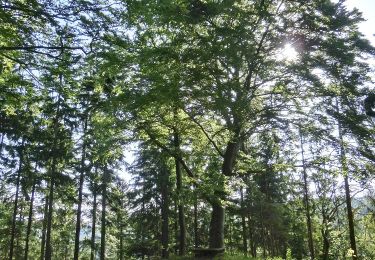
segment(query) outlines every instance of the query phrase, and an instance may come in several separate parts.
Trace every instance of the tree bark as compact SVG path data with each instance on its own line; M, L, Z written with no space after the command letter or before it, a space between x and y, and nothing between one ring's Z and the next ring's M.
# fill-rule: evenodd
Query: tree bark
M161 208L162 220L162 233L161 237L162 249L162 258L166 260L169 256L169 203L169 177L167 169L163 169L161 186L162 204Z
M100 256L100 260L105 260L105 250L106 242L105 238L106 234L106 203L107 189L108 173L106 167L105 168L103 173L102 190L102 206L101 225L101 245Z
M305 162L304 151L303 144L303 140L301 130L300 132L300 136L301 154L302 158L303 174L304 200L306 215L307 226L308 236L308 244L310 253L310 257L312 260L315 259L314 246L313 241L312 230L312 226L310 209L309 194L308 189L307 174Z
M350 191L349 182L347 174L346 174L344 178L345 192L346 202L347 210L347 214L349 229L349 233L351 249L354 251L353 254L353 259L357 259L358 258L356 244L355 234L354 223L354 219L352 207L351 202Z
M35 191L36 184L36 180L34 178L34 180L31 193L30 205L29 208L28 221L26 235L25 243L24 260L27 260L28 258L29 244L29 240L31 232L32 221L33 211L33 207Z
M53 207L53 202L54 184L54 180L51 176L50 189L49 187L48 206L47 222L46 239L46 244L45 259L47 260L51 260L52 258L52 252L51 237L52 227Z
M74 250L74 260L78 260L79 254L79 242L80 238L81 222L82 203L83 191L83 187L85 172L86 149L87 141L86 142L87 123L87 118L84 119L83 139L82 150L82 154L80 168L79 184L78 193L78 205L76 219L75 243Z
M199 239L198 222L198 205L197 196L195 193L194 206L194 244L195 248L198 248L199 246Z
M212 212L210 225L209 236L209 247L212 248L223 248L224 246L224 228L225 214L225 210L223 206L222 206L220 202L211 202L212 208Z
M51 152L52 150L52 160L50 172L50 184L48 200L49 200L48 209L47 223L46 240L46 245L45 260L52 260L52 251L51 238L52 226L53 208L54 196L53 195L54 191L55 179L57 163L57 158L56 154L58 142L58 123L60 115L60 111L61 95L59 94L58 96L56 116L55 116L53 124L54 138L52 147ZM62 84L62 75L59 75L60 85Z
M96 228L96 221L97 203L97 188L95 182L94 184L93 196L93 200L92 219L92 223L91 242L91 254L90 259L93 260L95 259L95 254L96 248L95 244Z
M17 173L16 184L16 191L14 204L12 220L11 233L10 245L9 258L11 260L13 259L14 249L14 242L15 236L16 222L18 205L19 195L19 191L21 175L23 164L23 158L24 140L22 140L22 144L20 148L19 159L19 164Z
M242 186L240 190L241 208L241 217L242 231L243 249L244 255L247 256L248 250L247 237L246 214L244 204L244 196Z
M182 194L182 176L181 165L177 158L175 158L176 181L177 202L178 206L178 211L179 233L179 255L181 256L185 255L186 251L186 228L184 214L184 210ZM174 130L174 146L178 154L180 151L180 139L177 130Z
M344 177L345 197L346 202L347 214L349 231L349 235L351 248L353 250L353 254L352 258L354 259L358 259L358 254L356 246L355 232L354 225L354 218L353 214L351 201L349 181L349 177L348 176L349 172L347 164L344 143L343 134L341 124L338 120L338 127L340 146L340 150L341 170ZM336 112L340 114L340 109L338 100L336 97Z
M124 259L124 254L123 243L124 245L123 240L123 226L122 219L120 219L120 232L119 236L120 234L119 241L120 239L119 243L120 241L119 252L119 259L122 260Z
M43 260L45 255L46 234L47 222L48 208L49 202L48 195L46 195L45 202L43 218L42 236L41 241L41 250L40 259Z

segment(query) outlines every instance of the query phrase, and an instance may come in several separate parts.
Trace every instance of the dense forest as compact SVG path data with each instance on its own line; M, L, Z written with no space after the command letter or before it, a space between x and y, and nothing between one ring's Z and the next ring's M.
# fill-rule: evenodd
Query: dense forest
M357 28L363 17L357 9L348 9L343 0L10 0L0 0L0 259L198 259L375 259L375 99L373 70L375 49Z

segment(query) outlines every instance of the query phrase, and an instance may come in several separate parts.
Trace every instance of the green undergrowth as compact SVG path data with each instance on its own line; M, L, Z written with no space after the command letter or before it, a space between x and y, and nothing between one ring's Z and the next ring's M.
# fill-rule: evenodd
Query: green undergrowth
M246 257L242 255L239 255L227 254L223 257L219 258L215 258L215 259L226 260L259 260L263 259L264 260L263 258L258 258ZM172 260L191 260L196 259L192 256L186 256L182 257L178 256L170 256L169 259ZM265 260L281 260L284 258L278 257L274 258L268 258Z

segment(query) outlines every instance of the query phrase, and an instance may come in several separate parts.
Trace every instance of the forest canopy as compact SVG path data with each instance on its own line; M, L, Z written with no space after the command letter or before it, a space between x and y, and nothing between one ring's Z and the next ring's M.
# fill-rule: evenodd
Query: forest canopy
M375 259L375 188L374 184L375 136L374 47L357 28L364 19L358 9L348 9L344 0L90 0L1 0L0 8L0 259L214 259Z

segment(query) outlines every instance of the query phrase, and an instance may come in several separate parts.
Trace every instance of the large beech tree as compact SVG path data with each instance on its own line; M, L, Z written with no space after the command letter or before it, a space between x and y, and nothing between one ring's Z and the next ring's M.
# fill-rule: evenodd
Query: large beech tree
M136 48L134 52L139 58L137 95L145 95L151 103L174 95L179 92L179 107L205 135L220 160L221 166L216 169L222 174L215 182L215 192L205 197L212 207L209 247L214 248L224 248L224 213L226 197L225 186L226 181L236 175L236 161L240 158L239 151L244 141L274 121L279 121L279 127L286 131L288 126L285 121L285 110L290 115L297 111L295 101L303 96L305 102L311 101L311 95L323 94L326 84L324 76L319 77L318 73L341 77L334 71L337 66L331 64L338 61L340 68L353 71L347 75L346 87L355 88L365 78L366 70L361 70L365 64L356 62L355 57L372 53L372 49L358 31L356 25L361 19L358 11L347 11L342 1L335 3L323 0L306 2L302 1L265 0L261 1L147 1L147 5L141 1L129 1L128 6L130 17L130 26L136 30ZM291 53L283 54L291 45L298 54L294 57L286 57ZM189 170L187 164L183 163L187 172L194 178L194 173ZM175 152L175 156L182 162L187 160ZM351 51L347 54L340 52L350 47Z

